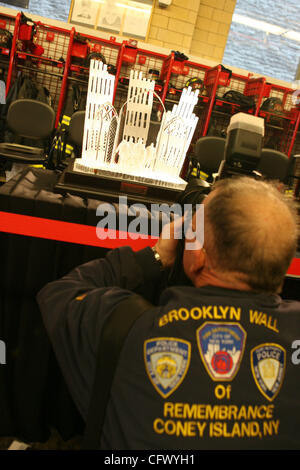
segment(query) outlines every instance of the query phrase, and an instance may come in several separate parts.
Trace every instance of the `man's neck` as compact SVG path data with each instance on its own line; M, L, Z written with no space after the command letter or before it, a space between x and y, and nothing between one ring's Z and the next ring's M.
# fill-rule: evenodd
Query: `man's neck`
M195 287L201 287L209 285L235 290L251 291L251 288L246 281L241 280L241 274L232 272L218 272L208 268L204 267L194 281Z

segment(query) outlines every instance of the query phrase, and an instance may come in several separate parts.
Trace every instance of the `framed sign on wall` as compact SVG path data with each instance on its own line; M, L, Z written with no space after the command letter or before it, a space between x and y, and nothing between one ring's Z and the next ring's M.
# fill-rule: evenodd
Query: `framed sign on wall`
M69 22L80 25L103 31L145 40L147 39L152 12L153 0L72 0L69 15Z
M96 19L98 14L99 6L99 2L92 0L72 0L69 17L69 22L72 23L94 28Z

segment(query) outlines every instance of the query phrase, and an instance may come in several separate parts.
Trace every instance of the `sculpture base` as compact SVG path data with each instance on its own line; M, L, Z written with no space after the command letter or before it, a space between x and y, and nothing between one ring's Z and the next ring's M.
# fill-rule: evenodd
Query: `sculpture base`
M179 196L184 190L187 183L183 179L181 184L175 184L156 181L149 178L134 177L130 175L121 175L114 172L99 170L88 169L89 172L79 171L80 165L73 160L64 171L55 187L55 192L64 193L68 192L83 197L92 198L109 201L118 201L119 196L126 196L130 203L137 202L148 203L146 204L163 202L170 203L176 202Z

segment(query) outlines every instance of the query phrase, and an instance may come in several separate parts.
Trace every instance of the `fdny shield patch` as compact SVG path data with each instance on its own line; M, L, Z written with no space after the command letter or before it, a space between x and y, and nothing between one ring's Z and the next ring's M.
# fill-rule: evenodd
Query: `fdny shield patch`
M165 398L172 394L179 386L182 382L187 372L190 363L191 347L190 342L175 338L153 338L144 342L144 357L147 373L151 382L159 394Z
M271 402L277 395L282 385L285 371L286 357L286 352L280 345L273 343L265 343L256 347L251 350L251 367L254 379L259 390Z
M214 381L231 381L235 376L239 368L242 358L245 346L246 334L245 330L238 324L229 322L225 323L207 322L197 329L197 342L201 358L208 373Z

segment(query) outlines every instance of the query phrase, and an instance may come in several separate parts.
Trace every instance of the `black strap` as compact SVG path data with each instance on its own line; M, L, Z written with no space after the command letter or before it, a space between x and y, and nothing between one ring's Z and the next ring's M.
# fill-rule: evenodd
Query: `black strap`
M119 304L113 312L108 317L104 325L98 348L95 378L87 419L82 448L85 450L99 450L102 431L107 405L109 399L111 386L121 350L125 339L128 334L130 329L139 316L154 306L140 296L135 294Z

